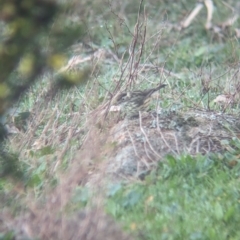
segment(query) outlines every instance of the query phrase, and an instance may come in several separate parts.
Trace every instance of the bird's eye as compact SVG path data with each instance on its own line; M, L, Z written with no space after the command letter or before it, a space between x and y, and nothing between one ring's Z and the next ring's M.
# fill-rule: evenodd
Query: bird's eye
M119 102L126 100L127 96L127 94L126 93L122 93L118 96L117 100L118 102L121 101Z
M117 99L117 102L123 102L128 101L131 97L131 93L129 92L124 92L120 94Z

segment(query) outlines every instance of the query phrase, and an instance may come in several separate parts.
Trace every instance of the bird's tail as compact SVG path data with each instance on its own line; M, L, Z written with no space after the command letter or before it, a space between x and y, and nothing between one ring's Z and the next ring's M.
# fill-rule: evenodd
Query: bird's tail
M161 89L162 88L166 87L168 85L166 84L161 84L155 88L149 89L147 94L146 95L150 97L153 93Z

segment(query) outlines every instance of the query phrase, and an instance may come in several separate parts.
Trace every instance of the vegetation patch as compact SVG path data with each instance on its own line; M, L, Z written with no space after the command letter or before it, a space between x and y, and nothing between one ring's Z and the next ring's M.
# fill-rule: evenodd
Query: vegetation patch
M207 1L198 4L195 0L167 1L117 1L107 2L100 0L84 1L61 1L51 2L51 12L47 11L48 2L33 6L39 1L32 1L31 5L4 1L0 2L1 31L1 63L0 104L0 135L1 139L0 174L0 239L170 239L239 239L239 152L240 146L239 99L239 53L239 4L234 1L223 2ZM162 84L166 87L148 96L146 89L153 89ZM129 109L129 101L135 109ZM135 116L127 113L131 110Z

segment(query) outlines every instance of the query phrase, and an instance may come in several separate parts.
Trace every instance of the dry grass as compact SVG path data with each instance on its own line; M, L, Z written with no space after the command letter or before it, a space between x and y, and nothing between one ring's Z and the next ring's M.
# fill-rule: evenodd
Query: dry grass
M91 76L83 90L76 87L67 91L51 92L52 87L48 80L44 87L36 86L38 93L33 89L28 96L33 103L31 111L32 115L26 132L20 131L9 139L10 150L19 152L19 160L27 166L29 181L25 184L13 189L9 197L21 198L19 210L12 214L7 210L2 212L0 219L4 226L1 231L15 230L17 240L22 237L45 239L113 239L130 239L109 216L104 213L104 203L105 195L104 188L110 177L109 173L119 174L119 169L113 170L114 157L124 148L119 138L124 138L127 146L132 146L131 150L138 163L137 170L142 171L151 170L156 164L167 153L179 154L186 149L180 137L175 137L175 132L162 131L158 124L157 130L148 128L153 118L148 116L142 123L141 118L129 124L133 131L129 130L127 138L121 127L124 122L109 114L109 110L119 92L142 86L144 87L164 82L168 84L168 89L163 94L161 100L164 107L182 112L190 107L194 110L199 109L206 111L214 99L213 95L217 96L219 89L237 99L239 71L233 67L216 74L219 69L208 72L208 68L202 68L193 74L195 78L185 82L183 73L170 71L165 67L168 57L160 64L153 61L159 49L166 25L161 24L159 29L154 34L148 33L147 16L147 11L140 2L136 23L132 30L128 29L131 41L127 50L120 57L117 49L118 45L111 31L107 29L114 50L93 49L97 52L86 57L76 54L69 62L64 70L68 70L85 61L91 68ZM95 193L94 197L88 202L90 206L74 212L75 205L72 200L76 187L90 187ZM115 2L116 6L109 5L109 12L114 13L115 21L128 26L127 22L122 17L127 10L122 3L119 15L114 9L119 5ZM104 85L97 76L104 75L108 65L115 70L108 75L108 83ZM144 136L145 142L137 141L133 134L139 133ZM223 110L234 113L229 104L225 104ZM35 184L32 175L38 175L40 183ZM203 137L201 135L198 140L192 144L195 149ZM116 128L123 134L119 137L115 137ZM83 8L76 7L81 14ZM192 149L189 149L189 153L195 154ZM211 142L210 137L204 144ZM164 149L159 149L160 145L164 145ZM91 16L97 13L90 11ZM76 6L81 3L75 1ZM156 116L153 120L160 120Z

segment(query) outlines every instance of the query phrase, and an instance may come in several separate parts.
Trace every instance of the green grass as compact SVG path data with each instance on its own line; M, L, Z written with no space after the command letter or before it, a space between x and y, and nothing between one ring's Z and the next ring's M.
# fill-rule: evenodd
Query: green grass
M240 239L240 195L239 186L240 168L238 159L240 146L238 140L226 144L226 152L204 156L199 155L194 157L186 155L176 157L168 156L165 163L160 163L157 168L141 182L124 184L117 184L109 187L106 203L106 211L122 224L126 230L133 233L137 239L171 240L172 239L208 240ZM168 88L161 90L161 106L167 110L171 109L182 113L196 107L218 111L218 107L213 104L213 100L220 94L234 92L234 86L240 80L235 67L240 61L239 39L233 38L233 28L229 30L222 40L211 31L205 31L204 26L206 19L206 10L203 10L190 27L182 31L178 31L168 26L164 21L178 25L195 6L196 0L168 1L160 1L153 0L145 2L148 15L147 34L143 55L139 64L150 63L175 73L178 77L161 74L153 69L139 74L135 88L147 88L161 81L168 82ZM14 153L8 161L1 161L0 173L7 177L0 180L0 205L2 209L8 209L16 217L25 207L30 197L32 202L45 201L47 189L54 189L61 181L61 173L70 168L85 136L74 136L68 144L68 148L64 155L58 169L60 174L56 174L53 170L56 164L58 155L65 146L66 134L65 122L67 127L82 127L88 113L101 103L106 93L111 92L121 73L118 63L110 57L102 60L85 88L81 86L67 91L60 92L55 99L35 110L34 115L35 131L31 139L22 139L22 136L28 137L27 133L21 133L14 142L14 135L6 149ZM87 19L87 42L93 43L95 47L110 50L121 58L121 54L126 53L122 61L124 65L129 57L128 50L133 37L129 31L133 32L136 22L139 1L121 2L126 7L123 11L123 16L119 13L121 5L116 4L114 11L122 16L125 21L124 25L110 10L109 5L98 0L93 2L85 1L84 8L79 9L81 18ZM73 212L88 206L92 198L91 190L86 187L75 187L71 201L66 205L66 209ZM43 91L47 79L33 86L27 95L22 97L19 107L22 112L29 111L34 107L38 99L38 94ZM213 17L216 24L228 18L231 12L218 1L214 1L217 7ZM38 148L34 147L35 140L41 137L47 142ZM22 182L22 195L14 190L15 182ZM98 82L100 83L94 95L85 93ZM202 93L203 81L208 81L209 90L207 94ZM227 113L239 114L239 109L234 107L226 109ZM15 174L16 179L9 181L7 172ZM68 114L73 112L79 115L79 119L75 120ZM10 233L3 238L0 232L0 239L12 239ZM26 141L28 143L19 149L19 144ZM148 56L157 40L158 41L153 52ZM47 130L43 135L44 127L51 123ZM63 135L63 141L58 141L59 135ZM159 40L155 35L160 29ZM54 121L51 122L51 117L54 112ZM239 19L234 26L239 25ZM234 5L233 0L228 3ZM84 105L80 111L78 107ZM16 144L11 146L12 141Z
M116 186L112 186L109 191L109 198L106 204L107 211L122 223L127 230L135 232L138 239L160 240L177 239L209 239L213 240L236 239L240 239L240 232L239 228L240 220L239 216L240 212L240 194L239 187L240 165L238 164L234 169L230 169L223 164L223 161L218 159L217 156L204 156L192 157L187 155L176 158L169 156L167 159L169 164L159 164L158 168L143 182L129 185Z

